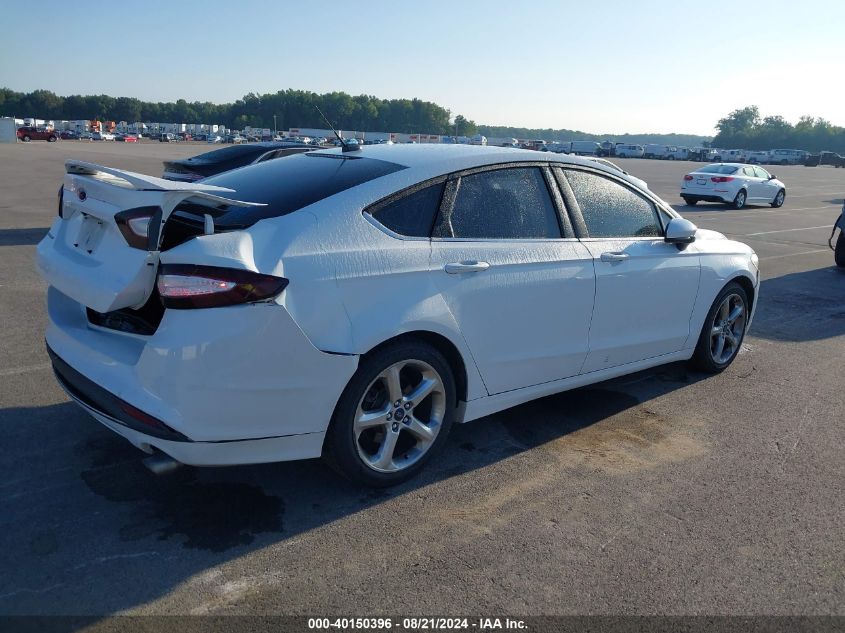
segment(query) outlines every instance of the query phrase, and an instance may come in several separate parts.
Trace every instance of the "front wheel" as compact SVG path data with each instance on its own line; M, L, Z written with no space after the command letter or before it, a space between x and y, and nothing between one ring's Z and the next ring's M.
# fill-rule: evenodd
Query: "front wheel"
M838 267L845 267L845 233L840 232L835 248L834 256L835 262Z
M745 333L748 316L748 298L745 291L739 283L731 282L725 286L714 301L706 318L691 362L698 369L712 373L719 373L728 367L739 352Z
M784 205L785 197L785 190L781 189L776 196L771 204L772 208L778 208Z
M416 475L443 446L452 425L456 408L456 391L453 373L447 361L437 350L422 342L408 341L387 346L364 358L338 401L326 438L324 457L334 469L355 482L374 487L385 487L398 484Z
M29 142L31 141L31 137L29 135L25 135L22 137L22 141L25 142Z
M48 142L55 142L57 139L58 138L54 136L50 136L49 138L48 136Z
M745 190L741 189L737 194L732 203L732 207L735 209L741 209L745 206L747 199L747 194Z

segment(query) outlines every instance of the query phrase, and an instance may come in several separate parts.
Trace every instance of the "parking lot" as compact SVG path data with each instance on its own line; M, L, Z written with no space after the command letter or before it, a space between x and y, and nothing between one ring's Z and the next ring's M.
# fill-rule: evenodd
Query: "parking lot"
M845 272L836 269L826 241L845 196L845 169L771 166L789 188L785 206L731 209L718 205L683 206L678 196L679 181L696 163L628 159L617 161L695 223L750 244L759 253L763 279L760 303L741 355L725 373L711 377L674 364L533 402L454 429L445 453L408 485L376 492L351 486L317 461L205 470L187 468L158 478L141 466L141 453L70 403L53 378L43 344L45 287L34 268L34 249L56 214L56 191L68 156L158 175L162 160L207 151L203 144L62 142L0 145L0 425L4 448L0 474L0 614L236 613L382 615L397 614L845 614L845 454Z

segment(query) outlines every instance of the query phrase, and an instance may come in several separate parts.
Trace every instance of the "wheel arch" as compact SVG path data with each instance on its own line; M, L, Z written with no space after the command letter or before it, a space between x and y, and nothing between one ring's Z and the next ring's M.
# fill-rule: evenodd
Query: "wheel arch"
M745 273L740 272L725 282L725 286L732 282L738 283L744 290L749 301L749 312L752 313L756 302L755 286L753 280Z
M469 378L467 370L467 364L457 345L444 335L430 330L412 330L387 339L374 346L362 355L362 357L368 356L389 345L409 341L421 341L431 346L444 356L453 372L456 384L456 399L460 402L467 402L469 387Z

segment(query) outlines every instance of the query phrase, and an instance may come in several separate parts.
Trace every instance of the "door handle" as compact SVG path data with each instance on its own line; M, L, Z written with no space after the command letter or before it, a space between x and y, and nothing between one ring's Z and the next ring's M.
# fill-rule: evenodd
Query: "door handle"
M604 262L616 262L623 261L629 258L629 254L622 252L606 252L601 254L600 259Z
M472 261L467 261L447 263L444 268L446 273L451 274L473 273L487 270L491 265L487 262L471 260Z

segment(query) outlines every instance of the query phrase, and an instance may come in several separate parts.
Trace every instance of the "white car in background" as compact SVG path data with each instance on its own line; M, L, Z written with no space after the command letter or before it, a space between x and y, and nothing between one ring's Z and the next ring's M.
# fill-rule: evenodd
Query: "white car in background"
M703 167L685 175L681 183L680 195L688 205L694 205L701 201L726 203L737 209L743 208L748 203L765 203L777 208L784 204L786 193L786 185L760 166L740 163L718 163Z
M683 220L668 204L618 171L585 159L508 148L406 144L319 150L251 165L193 183L177 182L77 161L68 161L57 217L36 251L39 269L49 285L46 341L57 379L72 399L108 428L168 464L225 465L324 457L352 480L375 486L394 485L414 475L445 444L451 425L484 417L530 400L670 362L691 359L702 371L721 372L735 359L753 315L759 284L758 258L750 247Z
M787 149L775 149L770 152L771 157L770 159L772 164L789 165L795 165L802 164L809 153L803 150Z
M771 162L771 155L769 151L752 151L748 153L746 160L749 164L767 164Z
M642 145L628 144L617 144L615 147L615 153L618 158L642 158L644 155L644 148Z

